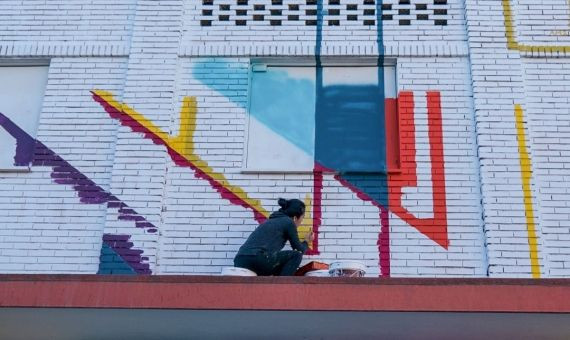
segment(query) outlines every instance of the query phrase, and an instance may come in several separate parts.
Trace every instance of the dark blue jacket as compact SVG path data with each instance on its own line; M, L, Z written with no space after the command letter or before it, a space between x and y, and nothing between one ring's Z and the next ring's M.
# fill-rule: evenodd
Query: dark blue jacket
M237 255L256 255L262 252L269 253L277 253L282 249L288 240L292 248L305 253L308 248L307 241L301 243L299 239L296 225L290 217L279 211L270 215L269 219L257 227L252 233L246 241L240 248Z

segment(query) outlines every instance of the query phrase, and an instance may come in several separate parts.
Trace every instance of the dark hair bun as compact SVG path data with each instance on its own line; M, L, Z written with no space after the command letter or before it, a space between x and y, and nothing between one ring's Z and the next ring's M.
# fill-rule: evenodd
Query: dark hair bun
M283 198L279 198L278 201L278 205L284 209L286 209L288 205L289 201Z
M286 214L287 216L292 217L298 217L302 216L305 212L305 206L304 202L303 202L298 199L289 199L279 198L278 201L279 206L282 208L278 211L280 211Z

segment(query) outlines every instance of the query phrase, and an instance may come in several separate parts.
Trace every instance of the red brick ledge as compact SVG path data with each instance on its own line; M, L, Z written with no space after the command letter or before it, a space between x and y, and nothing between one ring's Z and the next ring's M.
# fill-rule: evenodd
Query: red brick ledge
M388 279L372 278L264 277L180 276L114 276L92 275L0 275L0 307L28 307L33 308L56 307L91 308L194 309L223 310L295 310L318 311L402 311L465 312L521 312L570 313L570 279L454 279L392 278Z

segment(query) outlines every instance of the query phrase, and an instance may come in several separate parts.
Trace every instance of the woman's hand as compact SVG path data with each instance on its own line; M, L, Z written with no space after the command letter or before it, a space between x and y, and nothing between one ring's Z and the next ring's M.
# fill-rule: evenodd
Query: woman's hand
M309 243L312 243L314 239L314 234L312 230L309 230L305 235L304 239Z

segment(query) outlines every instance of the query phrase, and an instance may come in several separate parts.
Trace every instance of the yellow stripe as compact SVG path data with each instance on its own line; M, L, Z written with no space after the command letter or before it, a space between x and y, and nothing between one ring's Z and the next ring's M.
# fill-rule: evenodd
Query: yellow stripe
M507 40L507 45L509 49L513 50L517 50L523 52L536 52L553 53L555 52L570 53L570 46L557 46L535 45L529 45L519 44L516 39L515 34L515 29L513 16L510 1L512 0L502 0L504 19L505 32Z
M504 16L505 20L505 30L507 41L507 45L509 49L518 49L518 44L514 36L513 18L510 4L510 0L502 0Z
M194 152L193 136L196 126L197 103L195 97L184 97L180 115L180 126L178 135L173 137L163 131L152 122L126 104L117 102L114 98L113 94L107 91L97 90L93 93L103 98L109 105L126 114L150 131L164 142L169 147L178 153L202 171L207 174L225 188L231 192L265 216L269 216L269 214L262 206L260 201L249 198L246 192L238 186L232 186L223 174L215 171L203 160Z
M298 231L299 237L302 242L306 240L304 236L310 231L313 232L312 206L312 202L311 195L307 193L304 200L305 206L305 215L302 224L298 227ZM309 248L313 250L313 243L309 241Z
M540 278L540 266L538 256L537 235L536 237L531 188L531 161L527 151L523 117L523 111L521 105L515 105L515 112L518 146L520 160L522 184L524 197L525 212L530 252L531 268L532 278Z

